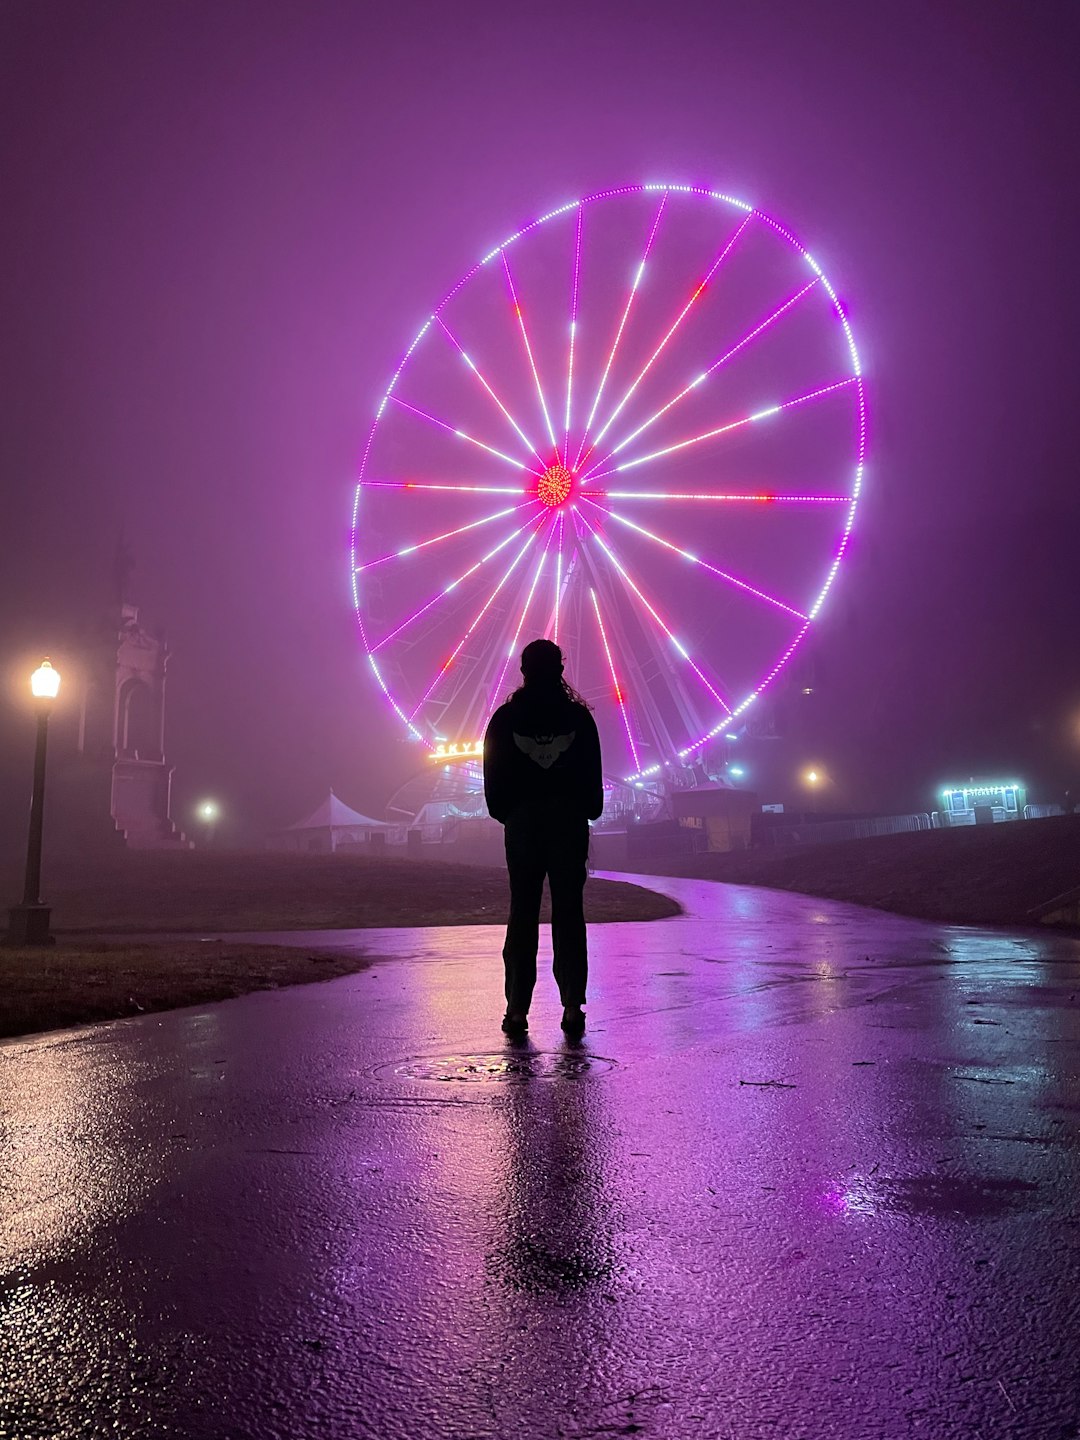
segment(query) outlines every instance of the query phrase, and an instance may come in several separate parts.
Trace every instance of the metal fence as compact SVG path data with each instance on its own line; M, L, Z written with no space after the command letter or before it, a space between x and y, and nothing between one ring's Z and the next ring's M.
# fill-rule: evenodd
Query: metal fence
M762 827L754 837L754 843L770 846L802 844L817 844L928 830L932 828L931 816L926 811L915 814L787 825L779 824Z

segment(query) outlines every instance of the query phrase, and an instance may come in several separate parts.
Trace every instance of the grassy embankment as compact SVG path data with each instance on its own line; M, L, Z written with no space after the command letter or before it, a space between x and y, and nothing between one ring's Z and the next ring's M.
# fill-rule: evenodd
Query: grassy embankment
M256 990L328 979L356 971L373 962L361 944L346 950L198 939L199 933L487 924L504 921L508 894L503 871L448 863L360 857L182 852L157 854L120 854L96 861L53 860L46 866L46 890L59 943L47 949L0 949L0 1037L220 1000ZM678 907L662 896L622 882L592 880L587 888L586 913L591 923L659 918L678 912ZM21 889L16 862L0 871L9 896Z
M783 889L947 923L977 925L1032 926L1031 909L1080 884L1080 814L1048 819L878 837L868 840L695 856L648 866L652 872Z

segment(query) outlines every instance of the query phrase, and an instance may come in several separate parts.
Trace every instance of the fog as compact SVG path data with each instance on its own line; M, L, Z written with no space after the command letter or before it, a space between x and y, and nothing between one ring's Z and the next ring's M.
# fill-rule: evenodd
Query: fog
M1080 586L1074 336L1077 322L1076 7L955 5L494 4L47 3L7 3L0 18L0 192L4 197L0 356L4 563L0 570L0 790L6 842L21 834L32 739L24 677L42 652L76 678L82 634L107 604L119 537L133 552L132 597L171 640L167 749L181 824L204 793L222 800L224 837L247 838L306 814L331 786L351 804L374 815L422 762L373 682L352 611L349 536L356 476L375 410L407 344L454 281L523 222L591 190L660 179L714 186L788 220L827 272L851 317L864 363L870 422L865 488L849 551L794 678L812 677L816 711L809 731L779 742L785 765L814 757L839 777L845 807L928 809L939 781L1008 770L1045 801L1080 789ZM57 718L58 745L70 731L76 685Z

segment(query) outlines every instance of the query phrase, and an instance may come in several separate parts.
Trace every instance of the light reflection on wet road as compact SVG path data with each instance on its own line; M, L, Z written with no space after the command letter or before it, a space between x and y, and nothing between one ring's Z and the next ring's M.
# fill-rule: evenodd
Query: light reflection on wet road
M386 960L343 981L0 1045L0 1440L141 1435L199 1440L655 1436L742 1440L790 1437L1070 1440L1080 1434L1080 941L945 928L775 892L662 879L690 913L674 921L594 928L589 1032L582 1046L563 1043L550 976L542 977L528 1042L508 1046L499 1034L501 932L492 927L319 935Z

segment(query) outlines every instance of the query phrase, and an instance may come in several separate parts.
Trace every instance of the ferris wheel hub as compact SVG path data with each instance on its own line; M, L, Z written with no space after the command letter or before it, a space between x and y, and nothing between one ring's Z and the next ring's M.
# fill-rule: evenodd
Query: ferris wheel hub
M566 503L571 491L573 482L572 472L563 464L557 461L549 466L537 482L537 496L542 503L554 509Z

